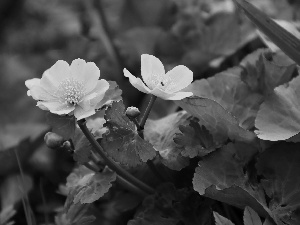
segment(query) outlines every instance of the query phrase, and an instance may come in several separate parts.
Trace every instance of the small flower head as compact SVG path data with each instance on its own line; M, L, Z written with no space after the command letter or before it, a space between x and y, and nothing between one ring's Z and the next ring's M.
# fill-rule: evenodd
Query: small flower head
M140 112L138 108L134 107L128 107L125 112L126 115L131 118L137 118L140 114Z
M180 91L189 85L193 80L193 72L186 67L182 65L176 66L171 70L165 73L164 67L160 60L154 56L145 54L141 55L141 73L143 80L134 76L126 69L124 69L124 75L129 78L130 83L136 88L142 92L147 94L151 94L166 100L180 100L193 95L193 92L186 92Z
M100 71L94 63L85 61L81 59L75 59L70 66L67 62L61 60L57 61L51 68L45 71L41 79L34 78L26 81L25 84L29 90L28 89L27 95L38 101L37 106L44 110L48 110L53 113L61 115L73 113L78 120L84 118L88 117L94 114L96 109L100 108L104 96L109 87L109 83L105 80L99 80L100 75Z

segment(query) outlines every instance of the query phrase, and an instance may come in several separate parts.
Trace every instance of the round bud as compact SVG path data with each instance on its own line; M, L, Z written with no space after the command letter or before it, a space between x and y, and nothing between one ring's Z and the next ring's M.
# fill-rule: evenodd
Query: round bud
M47 146L48 147L54 149L60 148L63 144L65 141L63 137L57 134L52 132L49 132L45 134L44 140Z
M140 112L138 108L134 107L128 107L126 110L125 114L129 117L132 118L137 118L140 114Z

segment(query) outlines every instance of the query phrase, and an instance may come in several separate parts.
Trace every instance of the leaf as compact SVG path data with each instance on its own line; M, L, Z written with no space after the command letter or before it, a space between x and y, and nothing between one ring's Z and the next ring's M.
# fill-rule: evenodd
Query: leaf
M73 201L74 205L80 202L82 204L87 203L91 203L97 200L101 197L107 192L112 185L111 183L116 180L116 173L107 168L106 168L101 172L96 173L85 168L82 166L74 170L68 177L67 180L67 187L69 190L69 195L72 196Z
M254 122L259 106L263 99L260 93L251 90L251 89L247 84L242 81L242 76L243 72L242 68L235 67L219 73L214 76L207 79L203 79L193 82L185 91L191 91L194 95L205 98L208 98L217 102L237 119L239 126L245 129L250 129L254 126ZM229 113L223 112L224 116ZM251 76L251 81L254 80ZM261 76L261 73L258 74Z
M200 124L205 126L210 132L213 136L217 143L222 143L223 141L228 139L247 142L252 142L255 138L255 134L240 127L238 121L227 111L218 103L216 101L206 98L194 96L195 97L190 97L176 102L179 106L185 110L190 114L196 117L200 120Z
M205 190L212 185L216 186L216 190L222 190L234 186L244 186L244 184L247 180L244 173L243 169L246 165L257 152L257 149L245 143L230 143L218 150L209 154L199 161L199 166L196 168L194 176L193 181L194 190L198 192L201 196L205 194Z
M238 7L242 9L251 21L273 42L284 52L300 66L300 40L284 29L266 15L258 9L246 1L242 0L234 0Z
M244 225L262 225L262 223L259 216L258 215L253 209L247 206L248 207L245 207L243 219L244 223Z
M55 217L55 224L58 225L87 225L94 221L96 218L95 216L89 215L89 213L88 211L89 205L85 204L84 205L79 203L75 204L72 204L68 210L66 211L59 212Z
M284 20L274 20L274 21L286 30L299 39L300 39L300 33L297 29L297 27L295 23ZM280 51L280 48L279 48L271 41L270 40L267 36L262 33L263 32L258 31L260 37L263 41L273 52Z
M103 137L101 144L111 158L112 157L116 161L122 164L130 166L136 166L142 163L154 158L156 156L156 152L150 143L142 139L139 135L136 128L135 124L129 120L129 119L125 114L125 107L121 101L119 102L113 102L111 106L106 109L105 118L107 122L103 125L109 129L109 130Z
M292 137L300 132L300 113L299 115L300 109L299 101L300 93L300 76L298 76L292 80L288 83L275 88L274 93L266 99L264 103L260 106L255 123L255 125L258 130L255 132L260 139L273 141L284 140Z
M215 224L218 225L234 225L231 221L217 213L218 212L213 212L213 213L215 220Z
M174 141L175 143L184 147L184 149L181 153L183 156L193 158L197 156L203 156L215 150L217 147L214 143L212 135L209 132L205 127L206 126L200 126L198 122L200 120L196 119L193 119L195 120L190 120L190 124L186 126L181 125L180 124L179 129L182 133L183 134L178 134L174 137Z
M267 206L263 204L263 201L259 201L262 199L255 197L248 192L247 188L243 187L243 188L235 186L230 187L222 190L217 190L216 187L212 186L205 190L205 194L204 196L215 200L220 201L233 206L243 209L247 206L248 206L254 209L260 216L265 217L269 216L267 208ZM257 192L261 191L258 188Z
M25 174L22 178L18 175L11 175L7 177L8 178L2 180L0 191L1 191L1 203L2 207L8 207L16 204L20 202L28 193L33 187L33 181L30 175Z
M10 221L15 214L16 214L16 210L12 207L14 206L12 205L4 207L2 205L2 210L0 212L0 221L1 225L13 225L14 223L14 221Z
M211 224L211 201L207 201L202 198L192 190L184 189L176 189L173 184L169 183L159 185L154 195L147 196L144 200L142 204L137 210L135 214L134 218L129 221L128 224L133 225L145 224L150 225L154 224L161 225L169 224L171 225L186 224L184 225L205 224Z
M53 132L58 134L66 139L66 140L71 139L73 138L75 134L76 120L74 116L62 116L50 113L47 113L46 119L47 117L47 122L52 128L52 130Z
M1 126L0 131L0 151L3 150L13 147L19 144L19 142L26 140L24 139L29 139L29 141L33 141L35 139L40 135L48 130L48 126L44 124L40 123L17 123L15 124L10 124L3 126Z
M181 111L176 113L171 114L161 119L157 120L152 120L148 119L145 125L144 134L145 140L149 141L154 147L156 151L158 151L161 157L161 162L169 168L175 170L180 170L185 167L189 165L189 161L188 158L182 156L181 153L184 149L175 143L173 139L175 134L179 132L179 125L187 125L189 116L186 112Z
M300 210L300 188L299 190L300 177L299 173L300 169L300 159L299 144L285 143L279 143L274 145L262 153L259 157L256 166L258 175L261 176L261 183L270 200L268 206L271 211L271 215L277 224L286 224L295 225L300 223L299 208Z
M291 80L296 71L296 64L292 61L285 55L280 52L274 53L268 51L264 49L260 49L252 53L247 56L242 60L241 65L245 68L242 74L242 79L245 83L249 85L250 89L260 94L267 96L272 93L276 87L285 83Z

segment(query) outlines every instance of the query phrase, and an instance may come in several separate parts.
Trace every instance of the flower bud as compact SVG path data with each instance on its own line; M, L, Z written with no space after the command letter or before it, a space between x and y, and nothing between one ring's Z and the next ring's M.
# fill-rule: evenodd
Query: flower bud
M126 110L125 114L129 117L132 118L137 118L140 114L140 112L138 108L134 107L128 107Z
M61 136L57 134L52 132L48 132L48 134L47 132L44 138L45 144L46 142L47 147L54 149L56 149L62 147L62 146L65 141L65 139Z

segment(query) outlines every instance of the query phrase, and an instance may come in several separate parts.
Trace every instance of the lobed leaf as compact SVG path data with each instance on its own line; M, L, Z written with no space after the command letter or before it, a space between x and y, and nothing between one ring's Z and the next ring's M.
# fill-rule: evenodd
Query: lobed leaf
M269 96L261 106L258 112L257 117L255 121L255 126L259 130L255 131L257 135L260 139L273 141L284 140L288 139L300 132L300 113L299 115L300 109L299 101L300 93L300 76L298 76L286 84L276 87L273 94Z
M69 190L69 196L71 196L72 201L75 205L80 202L82 204L87 203L91 203L97 200L105 194L109 190L112 185L111 183L116 180L116 173L107 168L106 168L101 172L96 173L82 166L73 171L67 178L67 187Z
M190 114L196 117L200 120L199 124L203 125L210 131L217 143L221 143L228 139L247 142L252 142L255 138L255 134L249 131L242 128L236 118L234 117L218 103L216 101L206 98L194 96L176 102L179 106L185 110Z
M148 161L156 156L156 152L151 144L140 137L137 131L135 124L129 120L129 119L125 114L125 107L121 101L119 102L113 102L111 106L106 109L105 117L106 123L103 125L108 128L108 132L104 134L102 139L101 144L109 156L119 163L133 167Z

